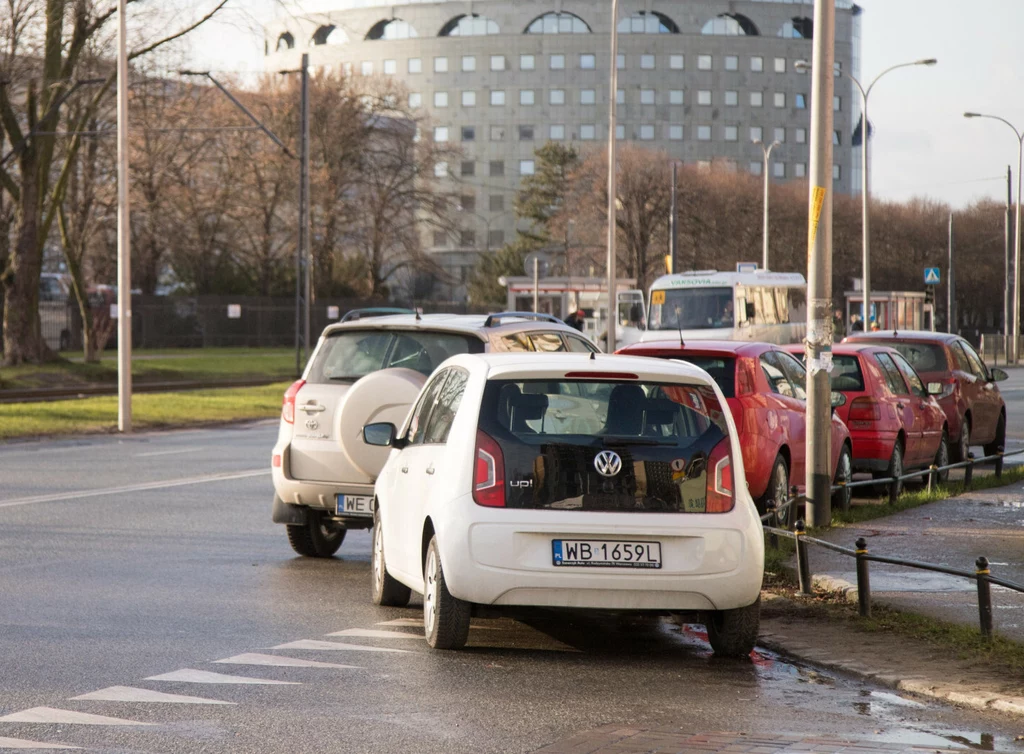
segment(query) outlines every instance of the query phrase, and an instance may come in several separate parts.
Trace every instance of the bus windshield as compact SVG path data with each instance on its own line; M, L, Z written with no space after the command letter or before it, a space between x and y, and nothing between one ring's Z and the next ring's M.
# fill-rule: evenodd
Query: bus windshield
M735 316L733 310L734 290L730 287L711 287L677 290L652 291L649 321L649 330L693 330L719 328L731 328L735 326Z

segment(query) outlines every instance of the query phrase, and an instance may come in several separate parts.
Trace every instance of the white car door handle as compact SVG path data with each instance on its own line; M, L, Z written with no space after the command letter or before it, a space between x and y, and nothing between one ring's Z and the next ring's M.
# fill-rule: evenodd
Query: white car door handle
M408 473L408 466L403 466L405 467L401 467L400 470L403 473Z
M427 474L432 475L436 472L433 466L430 466L425 470Z
M324 406L317 404L309 404L300 406L300 410L301 410L307 413L317 413L322 412L326 410Z

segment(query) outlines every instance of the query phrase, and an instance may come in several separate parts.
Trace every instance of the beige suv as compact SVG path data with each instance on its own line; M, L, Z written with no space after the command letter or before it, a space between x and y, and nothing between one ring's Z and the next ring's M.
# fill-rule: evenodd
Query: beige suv
M302 556L329 557L339 550L347 530L372 528L374 482L391 451L363 443L362 426L383 422L401 425L430 373L449 357L463 353L506 352L600 352L596 345L579 332L550 315L510 312L490 315L403 315L376 317L331 325L325 329L304 373L284 394L279 436L272 454L272 474L275 491L272 514L273 522L285 525L291 547Z

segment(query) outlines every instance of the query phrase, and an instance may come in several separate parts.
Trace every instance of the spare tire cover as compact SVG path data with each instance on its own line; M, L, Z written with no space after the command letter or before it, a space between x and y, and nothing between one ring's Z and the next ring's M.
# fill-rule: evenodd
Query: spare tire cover
M335 437L339 438L342 451L352 465L372 479L376 479L391 452L390 448L367 445L363 440L362 429L367 423L390 422L400 429L427 379L423 374L410 369L394 368L374 372L360 379L346 392L336 413Z

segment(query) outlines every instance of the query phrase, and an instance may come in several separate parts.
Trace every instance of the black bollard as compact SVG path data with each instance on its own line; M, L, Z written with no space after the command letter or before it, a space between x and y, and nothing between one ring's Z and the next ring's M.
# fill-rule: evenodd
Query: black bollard
M813 595L813 590L811 584L811 580L807 546L803 538L806 535L805 524L802 518L796 521L794 533L795 535L798 575L798 583L801 594L808 595Z
M988 577L990 573L988 560L984 557L979 557L976 562L979 616L981 632L984 638L991 639L993 627L993 617L991 597L991 587Z
M768 521L770 527L779 528L779 520L776 506L774 501L768 501L766 513L770 514ZM769 545L772 549L779 550L779 545L778 536L774 532L770 532L768 538Z
M997 453L998 456L995 462L995 475L997 479L1002 477L1004 462L1004 446L999 446Z
M862 617L871 617L871 604L869 570L869 562L866 556L868 552L866 540L862 537L856 540L856 560L858 595L859 613Z
M966 490L971 488L973 476L973 465L974 457L973 453L968 453L967 465L964 470L964 486Z

